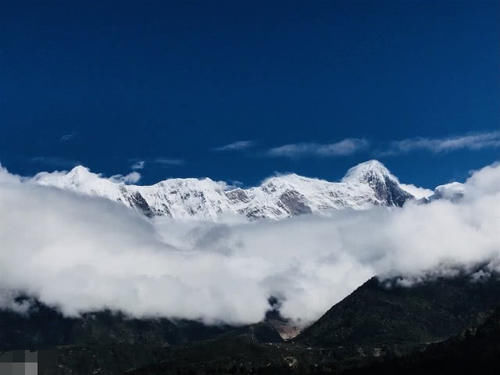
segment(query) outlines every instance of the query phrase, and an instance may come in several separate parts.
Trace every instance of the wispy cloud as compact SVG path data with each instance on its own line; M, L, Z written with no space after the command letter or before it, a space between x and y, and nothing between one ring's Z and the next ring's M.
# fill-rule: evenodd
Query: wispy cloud
M240 140L242 141L238 141L218 147L217 147L212 150L217 151L238 151L247 149L253 146L254 146L255 142L250 140Z
M31 162L48 166L59 168L66 168L73 167L79 164L80 164L80 162L75 160L72 160L60 157L52 156L38 156L36 157L32 157L30 160Z
M129 162L132 163L130 167L133 170L141 170L145 168L146 164L151 165L156 165L165 167L172 166L180 166L186 164L185 160L179 158L159 157L154 158L133 158L129 159Z
M369 147L369 143L366 139L356 138L348 138L338 142L325 144L315 143L302 143L288 144L273 148L267 151L267 155L275 157L280 157L297 158L307 156L327 157L344 156L350 155L365 149Z
M185 161L181 159L171 158L165 158L159 157L161 158L156 158L151 161L154 162L154 163L166 166L177 166L185 164Z
M496 148L500 147L500 131L493 131L491 132L487 132L463 135L441 138L428 138L422 137L410 138L392 142L389 146L388 150L381 153L387 155L405 153L418 150L427 150L435 153L439 153L457 150L478 150L488 148Z
M71 141L73 139L77 136L77 133L75 132L70 132L72 133L65 134L60 137L59 141L64 143L67 142Z
M144 169L145 165L145 161L144 160L140 160L135 162L131 165L131 169L133 170L137 170Z

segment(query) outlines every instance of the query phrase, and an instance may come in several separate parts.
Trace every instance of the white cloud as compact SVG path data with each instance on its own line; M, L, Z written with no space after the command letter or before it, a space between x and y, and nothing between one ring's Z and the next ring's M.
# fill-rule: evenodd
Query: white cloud
M135 170L139 170L144 169L145 165L145 161L144 160L141 160L134 162L131 167L131 169Z
M251 147L255 144L253 141L247 140L240 140L242 141L238 141L218 147L217 147L212 150L217 151L238 151L247 149Z
M426 150L437 153L463 149L472 150L478 150L488 148L500 148L500 131L493 131L491 132L486 132L473 134L461 135L452 137L440 138L427 138L423 137L411 138L392 142L388 150L383 154L392 154L405 153L417 150Z
M371 276L404 274L410 283L430 271L447 274L450 265L469 265L489 260L491 267L500 267L500 165L492 165L473 174L464 185L464 198L456 202L443 200L424 205L408 204L402 209L380 208L362 212L345 210L332 212L328 217L304 216L276 222L261 221L250 223L220 224L196 222L177 222L164 218L149 220L122 206L103 199L93 198L38 185L0 169L0 285L6 290L24 291L37 297L44 303L60 307L66 314L105 308L120 309L135 316L158 315L216 322L243 323L258 321L265 315L269 295L283 298L283 314L303 322L312 321ZM9 294L2 293L0 303L8 307Z
M134 171L126 175L123 175L119 174L111 176L109 179L114 182L118 182L128 184L134 184L138 182L141 178L141 174L136 171Z
M321 157L342 156L350 155L365 149L368 147L369 143L366 139L352 138L348 138L338 142L326 144L310 143L304 143L288 144L272 148L266 153L270 156L279 157L297 158L307 156L317 156Z

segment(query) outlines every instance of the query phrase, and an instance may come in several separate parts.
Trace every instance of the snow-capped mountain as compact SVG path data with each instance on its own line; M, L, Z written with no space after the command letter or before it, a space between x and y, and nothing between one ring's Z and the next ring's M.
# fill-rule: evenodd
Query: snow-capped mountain
M333 182L291 174L268 178L259 186L245 189L232 187L223 182L214 181L208 178L167 179L151 186L128 185L116 178L106 178L91 172L86 167L78 166L68 172L42 172L33 177L32 181L37 184L51 186L84 194L106 198L123 204L139 211L149 217L158 216L167 216L177 219L217 220L227 215L236 215L251 219L265 218L272 219L279 219L302 214L319 212L330 209L350 208L360 210L378 206L402 206L407 200L415 198L400 185L398 179L381 163L375 160L371 160L351 168L340 182Z

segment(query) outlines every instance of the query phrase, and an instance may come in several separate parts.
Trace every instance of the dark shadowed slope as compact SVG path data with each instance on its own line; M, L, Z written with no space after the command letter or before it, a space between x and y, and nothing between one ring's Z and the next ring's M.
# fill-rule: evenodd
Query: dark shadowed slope
M32 348L37 349L63 345L86 345L112 343L134 344L141 345L172 345L210 338L232 329L228 326L206 326L200 322L181 320L175 321L163 318L139 319L129 318L120 312L102 311L91 313L87 313L78 318L65 317L61 313L54 309L35 301L26 313L20 314L10 310L0 310L0 350L14 350Z
M243 337L251 343L266 342L282 342L281 336L268 322L238 327L223 325L208 326L198 321L172 320L161 318L137 319L128 317L119 312L105 311L84 314L77 318L66 317L56 310L33 300L28 312L22 314L9 310L0 310L0 351L29 349L49 351L54 360L49 363L49 368L38 371L41 375L72 374L119 374L129 369L143 366L160 360L165 357L166 348L215 338L221 336L228 340L233 337Z
M349 296L326 313L321 319L306 330L292 342L270 344L254 342L244 337L219 337L212 340L185 346L165 349L162 360L157 363L131 372L136 375L201 374L309 374L340 373L377 361L389 361L396 355L422 349L434 342L441 341L458 334L465 328L477 325L485 319L493 308L500 303L500 281L495 277L473 282L471 276L463 274L453 278L437 278L410 288L393 285L395 280L391 280L391 289L374 278L368 281Z
M394 280L387 282L381 282L376 278L372 278L342 301L334 306L321 318L297 337L296 342L310 346L352 348L354 352L364 353L368 356L386 353L402 353L421 345L444 340L477 322L481 315L500 303L500 280L495 276L479 281L473 281L469 275L464 274L453 278L440 278L418 284L412 287L401 286Z
M390 361L395 356L424 348L435 342L443 341L483 322L493 308L500 304L500 281L495 275L475 282L470 275L463 274L452 278L438 278L410 287L398 286L396 279L383 283L374 278L367 282L338 304L291 342L283 343L273 325L268 322L237 328L224 326L207 327L197 322L175 322L165 319L128 319L119 313L103 312L87 314L78 319L65 318L54 310L36 303L27 316L5 311L0 311L0 337L3 349L53 348L57 356L56 365L47 374L56 375L86 375L92 373L107 375L127 373L138 375L184 374L281 373L303 374L340 372L377 361Z
M490 317L481 325L477 328L471 328L466 330L459 335L444 342L431 345L423 352L417 352L401 358L387 360L365 367L348 371L346 375L373 375L382 374L386 375L395 374L414 374L439 375L448 374L475 373L482 370L486 370L490 373L500 373L500 309L496 309Z

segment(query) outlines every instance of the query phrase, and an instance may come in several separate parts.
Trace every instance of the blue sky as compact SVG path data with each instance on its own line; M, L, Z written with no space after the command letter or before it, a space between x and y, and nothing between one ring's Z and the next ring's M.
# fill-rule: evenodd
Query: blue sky
M2 7L0 18L0 162L13 172L28 175L41 170L67 169L78 162L106 175L129 172L133 165L143 175L141 183L152 183L167 177L211 177L251 185L276 172L291 172L334 180L342 176L350 166L373 157L382 161L403 181L430 187L467 176L468 172L500 159L500 74L500 3L496 1L391 1L233 2L227 1L131 2L97 2L89 6L84 2L10 2Z

